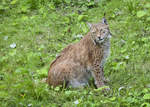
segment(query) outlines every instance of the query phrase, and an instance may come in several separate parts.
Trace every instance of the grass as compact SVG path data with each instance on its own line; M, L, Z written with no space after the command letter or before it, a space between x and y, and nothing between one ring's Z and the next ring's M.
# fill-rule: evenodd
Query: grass
M76 8L76 7L67 6L67 8L59 8L57 10L50 10L43 6L39 11L28 12L28 13L3 15L0 16L0 106L3 107L27 107L55 107L59 106L68 107L91 107L138 107L136 106L146 107L150 106L150 57L150 31L149 20L147 20L150 14L141 16L137 15L138 12L145 10L149 11L150 8L143 7L150 2L144 0L143 2L139 0L130 0L124 1L120 0L114 1L116 0L106 1L102 1L102 4L92 8L80 7ZM41 82L43 78L47 77L47 73L49 68L50 62L55 59L56 55L65 47L70 43L76 42L81 39L76 36L80 34L84 35L88 32L88 28L86 22L99 22L103 16L104 10L106 13L106 17L109 23L111 32L112 32L113 36L111 40L111 55L108 59L105 65L105 76L110 79L109 85L111 89L107 95L103 94L100 89L95 89L91 86L83 89L60 89L59 87L55 88L51 87L46 84ZM16 44L15 48L11 48L10 44Z

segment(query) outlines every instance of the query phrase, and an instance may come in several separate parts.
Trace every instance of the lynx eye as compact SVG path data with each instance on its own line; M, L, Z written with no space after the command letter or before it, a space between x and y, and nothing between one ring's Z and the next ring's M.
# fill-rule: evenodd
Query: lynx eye
M95 31L92 31L92 33L95 33Z
M94 30L90 31L94 34L97 32Z

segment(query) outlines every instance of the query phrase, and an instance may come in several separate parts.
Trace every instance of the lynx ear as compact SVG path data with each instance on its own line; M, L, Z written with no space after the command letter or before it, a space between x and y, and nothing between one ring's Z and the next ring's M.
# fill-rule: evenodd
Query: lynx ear
M88 26L91 30L92 24L91 23L87 23Z
M107 21L104 17L102 20L102 23L108 25Z

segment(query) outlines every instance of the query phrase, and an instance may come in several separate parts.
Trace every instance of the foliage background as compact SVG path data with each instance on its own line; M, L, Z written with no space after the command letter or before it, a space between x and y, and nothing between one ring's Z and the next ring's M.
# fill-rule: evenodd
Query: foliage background
M138 107L136 106L146 107L150 107L150 29L150 0L1 0L0 3L0 106L3 107L29 106L38 107L54 107L59 106L68 107L72 106L87 107L91 106L96 107L102 106L103 107ZM105 66L105 76L110 79L109 85L111 89L107 95L103 94L100 89L95 89L93 86L82 89L60 89L59 87L55 88L51 87L40 81L47 76L50 63L62 49L70 43L78 42L82 36L86 34L89 30L86 24L88 22L95 23L100 21L105 11L106 17L109 23L113 36L111 40L111 54Z

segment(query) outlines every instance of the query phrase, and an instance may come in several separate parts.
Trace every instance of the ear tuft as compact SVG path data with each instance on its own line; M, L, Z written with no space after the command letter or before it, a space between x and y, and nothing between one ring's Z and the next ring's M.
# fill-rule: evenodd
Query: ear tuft
M108 25L107 21L104 17L102 20L102 23Z

